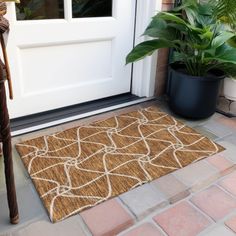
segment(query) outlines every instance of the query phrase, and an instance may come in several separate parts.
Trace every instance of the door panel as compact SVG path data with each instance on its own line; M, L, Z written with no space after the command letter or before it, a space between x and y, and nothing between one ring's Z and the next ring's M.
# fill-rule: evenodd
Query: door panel
M20 20L11 19L11 31L8 38L8 45L9 58L12 74L15 98L9 105L11 117L14 118L50 110L119 94L129 92L131 80L131 66L125 66L125 56L132 49L133 43L134 24L135 16L135 0L112 0L112 12L106 11L98 14L104 14L108 15L112 13L112 16L100 17L93 15L87 11L86 16L77 15L78 18L71 18L74 14L71 5L76 3L71 1L65 0L63 10L65 15L65 19L45 19L51 16L45 9L38 10L37 14L34 11L34 16L45 15L44 19L24 19ZM61 5L59 0L49 0L55 3L59 11L58 15L62 14ZM77 4L81 4L87 0L78 0ZM109 7L109 1L103 0L103 2L107 2ZM46 0L42 1L46 4Z
M101 82L106 78L110 79L112 73L111 68L111 61L112 45L111 41L99 41L101 42L96 42L69 44L54 46L49 46L32 48L22 48L20 51L20 58L22 70L22 86L23 92L26 96L37 95L35 94L41 95L48 91L49 93L60 90L64 90L71 87L77 87L95 84ZM56 59L54 58L67 58L67 60L58 60L56 64L50 63ZM103 55L100 61L93 55ZM35 72L37 70L37 76L40 80L34 80ZM56 81L52 80L52 77L56 77ZM91 65L97 65L92 68L91 70ZM43 69L39 70L38 65ZM69 77L70 84L68 84L68 79ZM35 62L31 64L32 59ZM32 66L28 67L29 64Z

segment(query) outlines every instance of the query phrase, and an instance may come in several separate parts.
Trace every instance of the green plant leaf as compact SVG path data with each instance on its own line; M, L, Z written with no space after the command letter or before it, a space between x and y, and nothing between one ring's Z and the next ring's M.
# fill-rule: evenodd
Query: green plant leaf
M208 55L213 56L216 54L216 48L212 48L204 50L205 55L208 56Z
M209 55L205 57L206 61L211 61L215 60L221 63L227 63L236 64L236 49L224 45L220 47L219 47L218 51L217 49L215 55Z
M156 40L151 40L143 42L138 45L130 52L126 58L126 64L143 59L146 56L150 55L155 51L158 49L163 48L169 48L174 46L175 45L171 42L166 40L160 39L154 39Z
M195 23L196 17L195 19L196 14L196 10L190 9L192 8L189 8L185 9L185 10L187 17L188 20L191 25L195 25Z
M164 37L168 36L167 29L166 31L167 27L167 23L162 19L155 17L154 17L148 26L143 34L144 35L146 35L152 37Z
M163 38L167 40L172 40L176 39L176 30L173 26L172 28L169 23L168 23L164 20L158 17L153 17L152 21L150 23L143 34L144 35L146 35L150 37L157 38Z
M236 48L236 34L234 37L230 38L227 42L231 47Z
M146 32L151 29L154 29L163 30L167 28L167 24L166 21L158 17L154 17L146 29L144 33L145 36L145 32ZM147 33L146 35L148 35Z
M197 1L195 0L183 0L181 5L172 9L173 12L178 12L184 10L188 9L186 8L196 9L197 7Z
M172 63L177 62L184 62L186 59L185 55L183 55L183 54L176 51L174 53L173 51Z
M198 15L198 17L196 19L197 23L203 27L207 27L212 25L213 22L214 24L214 19L213 21L212 16Z
M177 34L176 29L175 29L171 27L167 27L167 28L163 30L161 29L155 28L151 28L145 31L146 32L142 35L146 35L150 37L156 38L160 38L171 41L176 39L177 35L175 34Z
M209 0L210 2L214 7L212 16L219 20L220 20L224 23L228 24L232 26L232 28L236 29L236 1L234 0Z
M170 27L182 32L182 33L186 32L184 33L188 32L188 28L184 25L173 23L168 23L168 27Z
M225 32L221 32L220 35L216 36L212 41L211 47L216 48L220 47L222 45L227 41L233 37L234 37L235 34L231 32L223 31Z
M205 2L204 4L200 4L198 8L199 14L205 17L206 16L212 16L213 10L213 5L211 3ZM217 0L213 0L215 1Z
M223 63L219 65L218 68L225 72L227 75L229 77L233 79L236 79L236 64L230 63Z
M182 19L174 14L166 12L161 12L157 14L157 16L164 20L175 22L179 24L181 24L186 25L186 24L185 20Z

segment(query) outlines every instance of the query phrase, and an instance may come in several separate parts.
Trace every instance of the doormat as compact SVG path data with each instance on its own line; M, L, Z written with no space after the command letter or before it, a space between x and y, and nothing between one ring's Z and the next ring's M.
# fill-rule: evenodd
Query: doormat
M124 114L90 124L78 127L26 141L16 145L16 147L45 206L52 222L57 222L127 191L148 182L209 156L224 150L224 148L198 133L196 131L155 107L147 108Z

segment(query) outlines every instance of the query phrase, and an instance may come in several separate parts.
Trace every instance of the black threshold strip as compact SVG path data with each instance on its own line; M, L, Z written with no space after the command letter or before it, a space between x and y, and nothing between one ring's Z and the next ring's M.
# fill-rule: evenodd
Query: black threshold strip
M77 105L74 105L49 111L35 114L19 118L11 119L11 131L16 131L21 130L32 127L67 118L74 116L79 115L96 110L107 108L111 106L119 105L128 102L134 101L140 99L140 97L133 95L130 93L126 93L124 94L118 95L89 102L82 103Z

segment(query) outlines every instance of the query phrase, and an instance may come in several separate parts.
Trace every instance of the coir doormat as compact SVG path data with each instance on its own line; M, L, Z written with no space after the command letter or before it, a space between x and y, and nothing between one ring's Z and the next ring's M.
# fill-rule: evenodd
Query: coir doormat
M54 134L41 137L26 141L16 145L16 147L47 210L51 221L56 222L118 195L138 186L167 174L199 160L224 150L222 147L188 127L171 116L161 111L155 107L148 108L113 117L106 120L96 122L88 125L84 125Z

